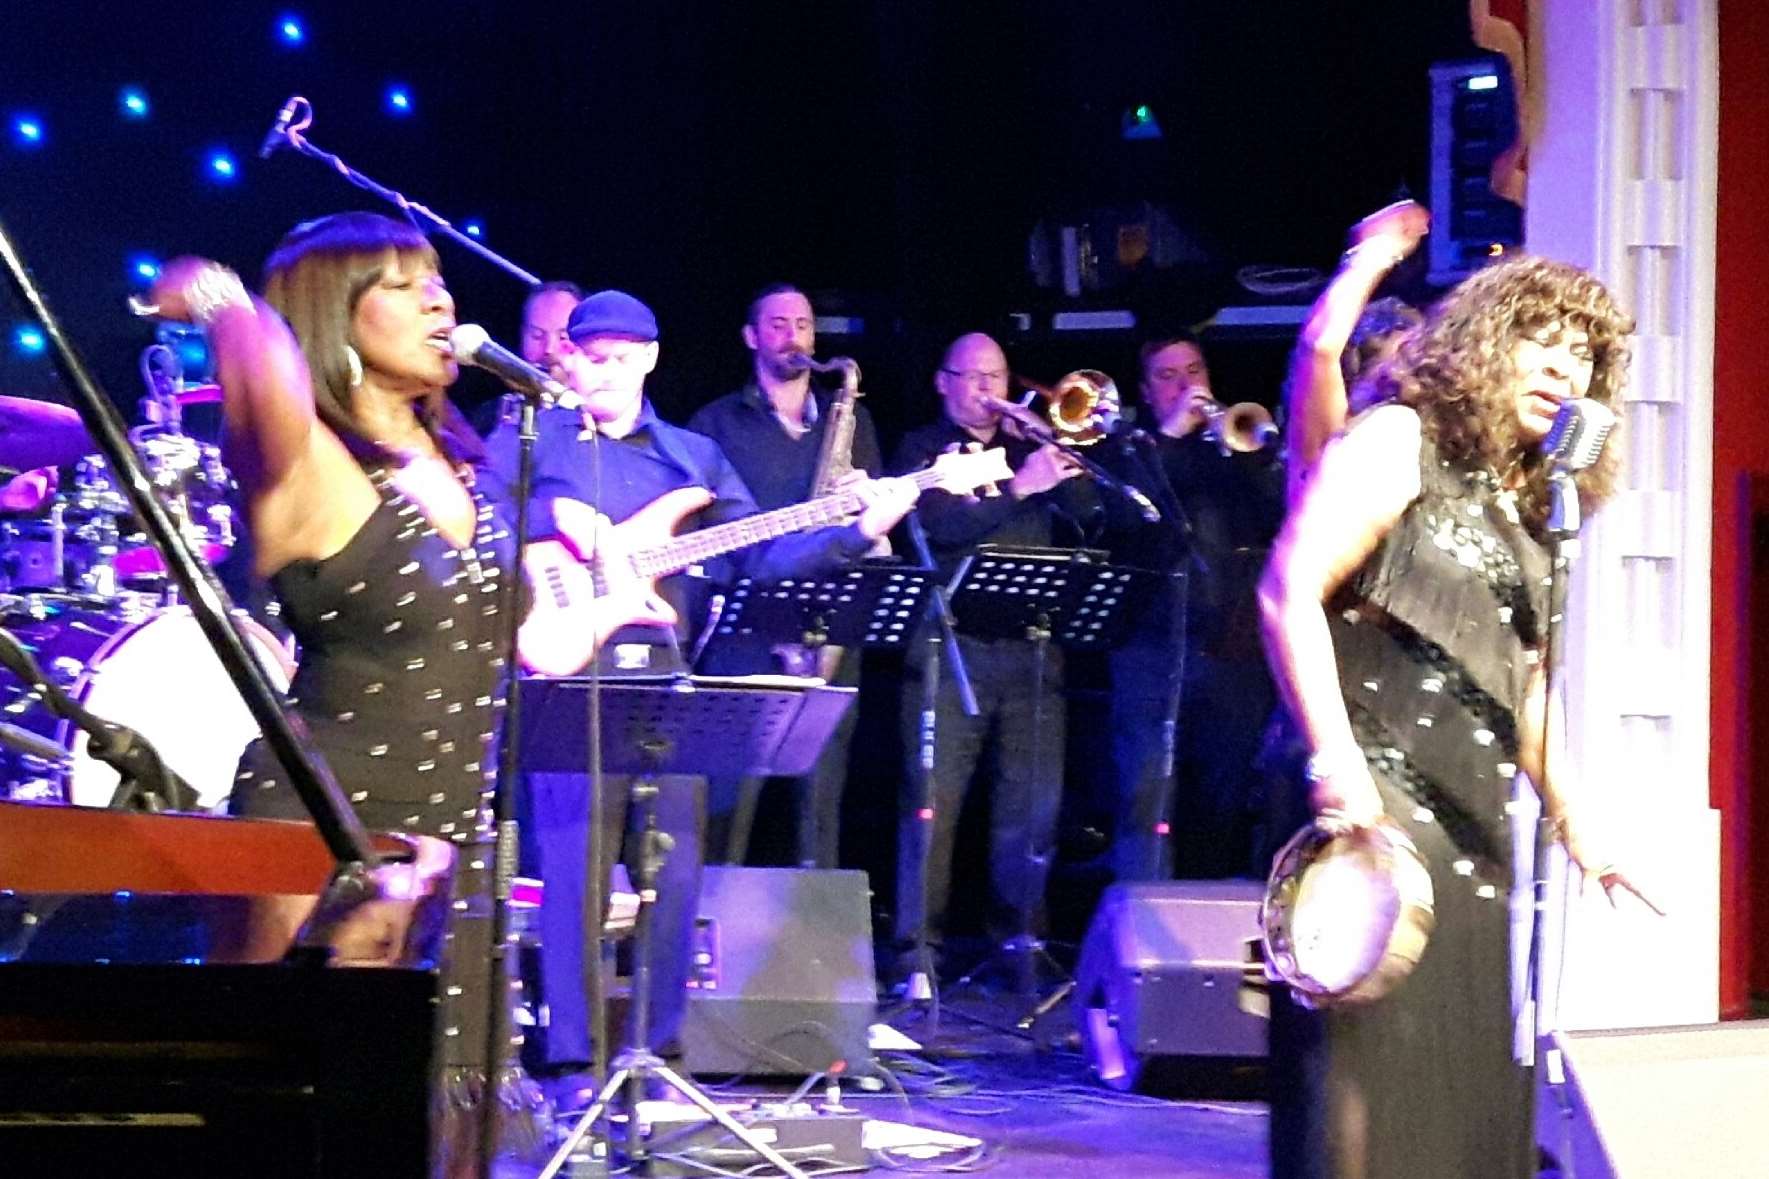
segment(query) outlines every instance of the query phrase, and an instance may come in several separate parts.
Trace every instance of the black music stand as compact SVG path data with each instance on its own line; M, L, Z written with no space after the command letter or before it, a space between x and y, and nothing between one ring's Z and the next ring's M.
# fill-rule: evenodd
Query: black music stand
M704 649L712 652L743 639L799 643L814 650L825 645L905 649L916 631L934 575L933 571L892 561L872 561L826 578L797 578L762 584L745 578L730 589Z
M743 578L727 591L717 617L707 629L696 657L696 666L720 669L756 663L767 649L778 655L792 652L782 663L789 672L835 678L834 666L819 670L822 654L829 648L907 649L918 629L935 576L934 571L889 558L872 560L823 578L791 578L765 583ZM800 866L818 867L818 775L815 768L794 782L798 809L795 852ZM752 777L739 803L740 818L735 825L747 833L763 783ZM838 752L845 760L846 742Z
M730 771L735 761L745 773L795 775L808 772L857 690L772 677L661 677L605 681L601 686L602 761L609 773L633 775L630 797L644 819L634 886L641 899L636 920L632 1009L627 1047L613 1060L608 1079L539 1176L546 1179L557 1174L617 1094L625 1088L628 1120L627 1157L630 1171L643 1174L647 1155L636 1113L646 1077L656 1076L671 1084L703 1112L787 1176L804 1179L806 1175L649 1050L650 910L658 873L671 842L656 827L657 776ZM522 761L525 769L579 773L588 760L588 735L581 723L590 686L587 677L523 680L518 687L527 717ZM595 925L593 969L603 968L600 904L586 898L587 919ZM589 881L587 892L600 893L599 882ZM592 822L592 839L600 824Z
M1154 588L1155 575L1146 570L1108 564L1103 550L997 546L985 543L964 559L951 583L951 601L959 632L987 640L1029 640L1034 697L1034 729L1041 732L1048 649L1052 642L1073 650L1106 651L1123 640L1130 621L1145 604ZM1017 932L1000 950L1016 966L1016 993L1024 1000L1036 994L1038 966L1045 965L1067 984L1069 976L1050 957L1042 940L1033 933L1032 918L1040 897L1026 895L1016 899ZM1026 1032L1068 992L1060 988L1055 999L1038 1003L1018 1027ZM1032 753L1033 780L1043 781L1042 744L1035 741ZM967 985L987 966L987 962L957 981L960 987ZM1038 855L1030 845L1023 850L1028 867Z

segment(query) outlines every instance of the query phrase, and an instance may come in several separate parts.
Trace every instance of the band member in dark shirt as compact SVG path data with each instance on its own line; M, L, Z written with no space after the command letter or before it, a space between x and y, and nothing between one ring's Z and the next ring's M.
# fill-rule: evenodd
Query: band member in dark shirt
M1108 504L1113 559L1168 575L1129 636L1110 656L1113 752L1120 799L1112 863L1118 880L1205 878L1255 874L1256 778L1250 768L1274 700L1257 639L1253 588L1283 512L1283 473L1272 446L1245 452L1224 446L1206 429L1216 402L1203 352L1191 335L1173 335L1144 345L1140 389L1154 428L1128 458L1122 450L1102 456L1161 503L1169 490L1180 511L1152 525L1114 503ZM1168 774L1169 751L1177 777Z
M902 715L907 761L900 811L896 935L902 949L912 944L924 916L930 941L938 943L945 929L958 821L969 782L984 756L993 752L989 933L1003 937L1039 922L1061 796L1064 755L1064 706L1061 652L1047 652L1042 701L1034 691L1034 645L1024 640L980 640L960 634L959 642L981 714L966 718L950 676L942 672L936 709L933 815L920 818L922 773L918 761L921 697L911 686L903 695ZM894 469L911 471L951 448L977 443L1004 448L1015 475L995 496L959 496L931 490L922 499L918 514L942 577L950 577L963 557L984 543L1039 547L1077 544L1099 508L1092 485L1073 481L1082 473L1058 446L1027 440L1000 408L1010 377L1006 356L994 339L980 333L961 336L950 345L933 380L944 410L942 419L905 436ZM932 821L930 851L923 864L916 822ZM917 647L909 656L909 683L917 678L925 653ZM900 972L916 968L903 960Z
M809 369L794 361L812 355L815 345L814 315L809 298L794 286L779 283L761 290L750 304L741 336L752 354L752 377L743 387L705 406L690 419L689 428L716 440L750 489L760 509L769 510L810 499L830 423L831 394L814 387ZM859 709L850 709L828 742L813 774L797 781L797 859L803 867L834 868L839 861L839 821L850 743ZM770 650L758 642L753 649L730 650L704 667L708 672L737 674L782 671L798 674L824 674L835 684L859 684L859 652L824 648L820 662L802 648ZM855 405L852 438L843 459L850 468L877 477L883 466L873 420L863 405ZM761 781L751 780L730 787L736 798L727 854L734 861L742 861Z

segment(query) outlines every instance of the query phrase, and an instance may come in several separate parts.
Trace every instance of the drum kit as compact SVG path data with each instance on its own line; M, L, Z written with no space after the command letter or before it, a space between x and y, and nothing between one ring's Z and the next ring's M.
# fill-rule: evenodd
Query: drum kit
M192 786L205 810L225 803L239 755L259 731L146 535L75 410L26 398L0 397L0 465L19 473L0 489L0 625L32 652L44 673L90 713L138 732L152 744L168 767ZM214 565L236 547L235 486L216 445L191 436L183 426L184 407L220 399L216 386L183 384L171 349L155 344L142 358L149 393L142 401L143 424L129 431L154 490L196 551ZM0 799L106 807L119 785L116 771L87 754L85 733L46 707L40 693L0 672ZM242 614L238 619L268 676L280 691L293 675L292 652L263 625Z

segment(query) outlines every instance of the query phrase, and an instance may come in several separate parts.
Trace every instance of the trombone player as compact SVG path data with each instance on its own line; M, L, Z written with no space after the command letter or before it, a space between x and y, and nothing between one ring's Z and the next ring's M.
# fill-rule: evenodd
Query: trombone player
M1128 639L1110 654L1113 762L1118 794L1118 815L1112 852L1114 876L1128 881L1256 876L1255 781L1250 767L1274 699L1257 638L1253 588L1283 514L1284 481L1270 415L1254 402L1225 407L1213 393L1208 365L1195 335L1178 333L1150 340L1140 349L1140 391L1152 429L1127 436L1099 457L1190 527L1166 520L1153 525L1108 500L1109 544L1115 562L1145 567L1167 575Z
M1028 642L980 639L960 634L958 640L979 706L977 717L966 717L950 677L941 674L935 705L932 817L920 818L922 771L919 760L921 696L912 686L903 693L901 712L907 762L901 788L896 926L899 982L921 969L912 952L922 921L931 945L943 944L959 814L974 770L991 752L993 769L989 865L990 902L984 916L992 942L999 946L1023 929L1038 930L1061 797L1064 741L1061 651L1049 651L1042 698L1035 695ZM1071 457L1052 442L1029 438L1011 414L1008 362L996 340L974 332L951 342L933 379L943 409L941 419L906 435L892 470L917 470L945 451L972 443L1003 447L1015 475L995 496L958 496L939 491L924 492L917 515L942 579L949 579L962 559L983 542L1028 547L1073 546L1083 541L1098 512L1099 496ZM919 643L908 652L906 684L915 685L928 655ZM922 861L919 822L930 822L927 859Z

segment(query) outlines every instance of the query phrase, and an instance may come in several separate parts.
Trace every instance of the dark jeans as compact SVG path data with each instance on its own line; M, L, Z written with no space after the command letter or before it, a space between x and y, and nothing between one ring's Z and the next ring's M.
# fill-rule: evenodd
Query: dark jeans
M1177 718L1170 712L1169 675L1177 660L1177 646L1154 642L1125 647L1113 653L1111 704L1114 764L1118 785L1118 814L1113 851L1113 869L1118 880L1202 879L1264 875L1256 846L1263 813L1262 786L1255 765L1276 697L1266 666L1256 658L1225 657L1193 649L1184 660L1184 692ZM1174 775L1164 776L1165 724L1174 722ZM1162 821L1170 825L1168 836L1156 830Z
M1162 826L1173 820L1174 775L1170 755L1175 752L1178 706L1176 677L1180 674L1180 652L1177 644L1153 639L1124 646L1110 653L1110 720L1114 775L1117 786L1116 812L1111 859L1116 881L1159 881L1173 879L1171 839Z
M591 808L587 775L531 772L525 776L531 840L545 885L540 914L542 991L549 1010L546 1058L551 1065L579 1065L592 1059L585 985L584 885ZM649 1048L660 1051L678 1037L687 1002L686 981L699 898L706 819L705 780L697 776L659 776L656 809L659 830L675 839L656 881L657 899L650 909L651 967ZM605 776L601 828L605 862L611 863L619 852L637 887L640 808L629 805L631 778L623 775ZM611 1031L624 1044L629 1035Z
M991 802L989 915L996 932L1009 933L1023 920L1035 926L1040 918L1062 791L1064 736L1061 651L1048 650L1041 694L1035 689L1034 647L1028 642L989 642L960 637L961 648L979 705L978 717L965 717L948 668L941 667L935 719L935 757L930 844L924 865L922 851L923 774L919 763L922 702L920 667L912 661L906 674L901 705L907 768L901 789L896 931L899 942L914 939L918 919L925 912L929 936L937 939L946 924L958 820L972 775L987 753L993 752L995 768Z

